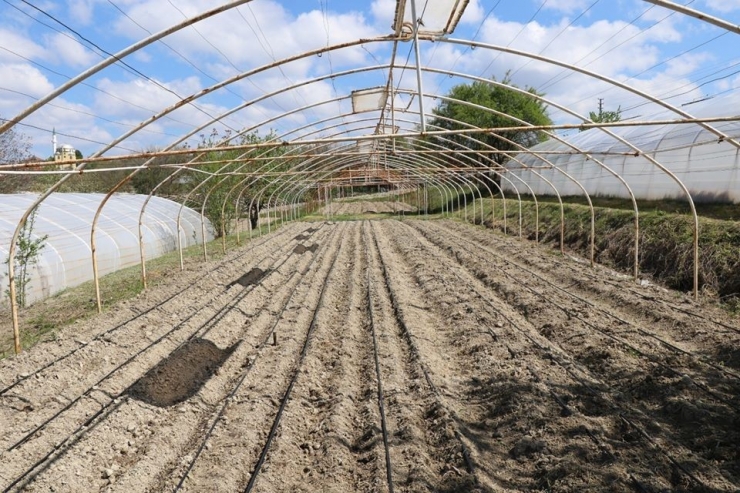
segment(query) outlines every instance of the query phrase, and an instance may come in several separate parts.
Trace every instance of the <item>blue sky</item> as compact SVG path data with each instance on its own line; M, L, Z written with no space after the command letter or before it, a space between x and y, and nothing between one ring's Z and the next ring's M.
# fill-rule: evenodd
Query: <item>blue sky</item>
M162 109L221 80L289 56L327 45L390 34L395 0L358 1L320 0L255 0L156 42L96 75L23 120L15 129L31 138L35 155L44 158L51 154L51 128L58 130L60 143L69 143L88 155ZM737 35L640 0L471 0L452 38L471 39L543 55L588 69L681 106L708 97L725 101L720 111L737 112L740 60ZM69 2L2 0L0 10L0 116L10 118L72 77L138 40L224 2L217 0L75 0ZM421 45L424 66L501 79L509 70L513 82L521 87L534 86L554 102L583 114L596 110L599 98L604 98L606 109L622 108L624 118L651 119L660 109L642 98L589 77L570 73L559 67L493 51L440 42ZM318 56L313 56L251 76L175 112L121 143L112 153L126 153L167 146L178 137L243 102L275 90L316 77L389 61L391 44L369 43ZM329 103L282 118L276 117L293 109L348 95L353 90L383 85L388 72L376 70L319 82L254 104L208 127L220 131L258 127L263 131L287 132L349 111L349 102ZM740 0L693 0L691 7L740 25ZM429 73L423 78L425 93L442 94L465 79ZM395 73L400 88L415 89L415 74L410 70ZM575 118L551 107L550 114L556 122L573 122ZM407 60L411 43L400 43L398 59ZM398 96L398 104L408 104L408 96ZM343 123L360 117L344 116ZM427 99L426 109L437 103Z

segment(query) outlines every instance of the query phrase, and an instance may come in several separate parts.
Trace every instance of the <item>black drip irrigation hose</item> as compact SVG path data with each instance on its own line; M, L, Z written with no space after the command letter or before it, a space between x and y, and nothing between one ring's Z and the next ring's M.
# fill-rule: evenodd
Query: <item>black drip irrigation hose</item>
M395 319L404 334L405 338L417 360L419 366L430 389L434 395L438 405L446 409L450 414L454 415L455 413L444 405L442 399L442 394L433 382L429 373L424 363L421 358L421 353L417 346L405 320L405 317L401 310L396 293L392 286L383 256L376 236L373 231L372 238L377 251L384 279L384 284L392 306ZM475 473L475 469L470 450L464 443L462 435L455 425L454 428L454 433L461 448L462 455L468 471L471 475L476 485L480 483Z
M235 385L229 393L223 400L222 404L211 425L205 434L197 450L174 490L175 493L180 490L206 446L207 440L211 437L233 397L240 388L256 362L256 356L253 361L248 356L248 361L242 374ZM258 356L261 350L267 345L272 335L281 321L284 312L291 303L298 292L295 288L290 291L290 295L276 316L276 320L260 343L256 348L255 347ZM301 276L305 276L316 262L319 256L313 256L307 267L301 272ZM285 284L289 284L298 271L294 271L286 281ZM323 251L321 257L323 259L327 251ZM237 348L243 344L243 340L238 343ZM314 277L318 274L318 270L314 273ZM327 245L331 243L330 240Z
M661 453L679 470L685 473L687 477L693 481L699 486L708 490L708 486L678 463L676 459L647 434L642 428L633 421L626 417L624 410L619 405L604 397L603 392L596 390L571 371L568 366L558 359L554 353L539 343L523 329L520 327L502 311L497 308L489 299L477 290L474 286L470 285L470 289L474 291L496 313L506 320L508 324L519 332L544 354L546 358L555 363L560 367L591 394L599 398L615 411L619 411L619 417L640 433L657 450ZM592 377L612 394L613 390L609 385L592 375ZM462 282L466 282L455 271L449 271L454 275ZM635 409L632 411L645 417L641 411ZM584 374L591 374L591 371L584 371ZM574 366L580 366L576 362ZM467 267L463 266L467 271Z
M205 305L161 336L123 362L49 418L28 433L17 442L6 450L9 452L19 447L28 441L37 433L62 414L68 410L83 398L89 396L101 383L142 354L184 326L187 322L204 309ZM95 427L90 427L97 418L106 416L110 414L107 410L112 407L116 409L124 402L128 400L127 394L129 387L114 396L108 396L111 400L102 406L97 412L90 417L66 438L53 447L52 451L47 454L23 474L13 481L6 491L25 479L31 479L39 473L33 474L36 468L61 449L65 450L82 437L81 431L87 432ZM214 326L210 323L218 317L219 321L232 307L224 306L190 336L173 350L174 351L186 344L199 334L202 329L209 325L207 332ZM265 277L255 284L237 294L234 298L238 302L242 300L251 292L263 283L268 278ZM207 303L211 304L215 296ZM284 263L284 258L280 265Z
M266 441L259 458L252 472L248 483L243 492L250 493L253 489L262 466L265 462L268 451L275 436L283 413L298 376L301 365L302 365L310 343L313 332L317 324L318 313L324 304L324 299L326 292L326 288L329 284L329 280L334 270L335 264L341 250L341 243L332 261L326 278L322 286L319 296L319 300L313 314L311 322L300 354L286 391L283 397Z
M17 478L4 489L2 493L7 493L11 491L13 487L21 483L27 484L35 477L49 467L54 462L49 460L57 454L62 454L70 447L75 444L88 432L96 428L98 424L103 420L95 420L99 417L106 417L114 412L128 400L126 399L121 399L107 404L92 416L85 421L86 422L71 434L63 441L54 446L48 453L38 460L22 475ZM43 465L42 469L35 470ZM85 433L79 433L84 430Z
M688 378L693 385L714 399L727 405L738 413L740 409L733 402L718 395L706 386L685 373L679 371L664 363L655 357L639 349L621 338L609 333L586 320L577 313L557 303L537 290L526 284L520 279L502 270L505 275L527 289L534 294L562 311L569 317L574 317L593 330L614 341L646 359L677 377ZM534 272L518 264L514 264L534 277L576 300L586 304L589 308L597 310L619 322L632 328L641 335L655 339L675 352L689 356L697 362L702 363L726 375L738 378L736 374L699 358L694 354L680 349L666 341L634 324L597 306L585 299L569 292L565 289L545 279ZM417 231L429 241L439 247L434 241L429 239L423 232L415 228L407 226ZM481 255L473 251L467 253L482 260L486 260ZM458 264L468 271L471 270L455 257ZM486 248L489 253L499 256ZM460 240L464 239L458 236Z
M374 309L371 291L371 260L368 248L368 242L364 242L365 247L364 252L366 260L367 284L367 301L373 345L374 358L377 381L377 396L378 404L381 420L381 425L382 435L385 452L386 476L389 493L394 493L392 467L391 462L389 441L385 411L384 400L384 394L379 359L379 352L376 334ZM363 226L368 224L363 220Z
M11 451L17 448L29 440L37 433L60 415L66 411L83 398L87 396L98 386L122 368L132 362L139 356L153 347L183 327L193 318L213 302L218 295L214 295L209 301L168 331L134 354L113 369L85 391L45 421L39 425L17 442L8 448L7 451ZM266 277L255 284L246 289L239 292L233 299L220 309L183 342L179 344L175 350L195 338L208 332L234 307L228 305L239 303L250 293L264 282L268 278ZM129 389L127 389L114 398L120 397ZM200 334L202 329L208 327L203 334Z
M81 344L77 347L53 360L45 365L19 378L11 384L0 390L0 397L24 381L61 362L74 354L89 344L115 332L140 318L161 307L183 293L198 285L200 281L211 275L213 271L209 271L194 280L184 288L176 292L160 302L107 330L98 334L85 344ZM250 243L250 247L229 262L229 264L224 263L215 269L217 271L229 265L234 261L245 256L256 248L286 233L287 229L282 229L279 233L263 239L260 243L256 244Z

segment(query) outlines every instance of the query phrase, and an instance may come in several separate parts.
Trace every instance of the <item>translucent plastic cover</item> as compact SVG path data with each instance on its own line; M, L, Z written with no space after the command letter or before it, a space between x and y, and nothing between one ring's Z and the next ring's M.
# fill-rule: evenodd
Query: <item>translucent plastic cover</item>
M740 150L725 139L719 139L715 133L695 123L611 128L613 133L623 138L629 145L599 129L591 129L568 138L566 144L553 139L531 148L532 154L522 154L507 164L511 171L524 180L539 194L554 194L553 188L541 178L550 180L559 193L566 195L582 195L582 191L572 179L579 181L591 195L630 197L627 188L614 174L620 175L630 187L638 199L658 200L665 199L684 199L685 195L680 186L661 166L671 173L686 186L695 201L730 202L740 203ZM733 139L740 139L740 122L713 123L714 128ZM521 193L528 190L522 185L516 185ZM539 169L551 165L554 169ZM558 169L570 175L572 180Z
M42 299L67 288L80 284L93 278L90 242L92 221L96 210L104 198L104 194L54 193L43 202L35 215L30 235L31 239L46 238L40 251L37 263L29 268L28 302ZM107 202L99 219L95 235L99 274L102 275L140 263L139 232L139 217L146 195L116 194ZM152 197L144 214L142 231L145 257L152 259L177 248L177 218L181 204L162 198ZM0 260L7 261L12 236L21 217L37 198L35 194L0 195ZM202 242L200 214L188 208L183 208L180 236L183 247ZM3 263L0 269L0 304L8 304L6 290L8 281L7 264ZM213 239L213 228L206 222L206 240Z

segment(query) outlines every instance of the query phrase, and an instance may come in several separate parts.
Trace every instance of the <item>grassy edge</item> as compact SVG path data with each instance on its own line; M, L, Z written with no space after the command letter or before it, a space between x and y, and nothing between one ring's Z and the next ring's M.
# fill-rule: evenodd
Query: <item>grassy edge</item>
M640 209L640 275L651 276L655 281L669 288L685 292L691 289L693 270L693 219L687 214L666 212L663 207L656 205L651 208ZM740 221L710 218L700 216L700 285L704 296L719 301L724 308L734 314L740 314ZM634 234L634 216L631 208L595 207L595 230L596 262L630 275L632 266ZM565 245L570 251L584 258L588 257L590 223L590 208L579 203L565 203ZM560 229L560 207L556 202L539 201L539 228L540 242L558 249ZM491 198L476 201L476 217L472 213L472 203L467 206L467 221L503 232L503 204L500 198L495 200L495 220L491 219ZM535 207L532 201L522 201L522 223L523 236L531 240L535 237ZM507 235L518 235L518 217L519 201L507 198ZM466 210L453 211L451 217L464 221Z
M19 311L19 322L23 351L43 341L54 340L59 330L74 323L97 315L97 307L93 280L61 291L48 298ZM137 264L100 277L100 289L103 302L103 313L122 301L132 299L144 292L141 277L141 265ZM148 288L152 289L173 277L173 273L179 274L179 255L176 250L146 262ZM13 346L12 325L9 309L5 309L0 314L3 321L0 325L0 360L14 354ZM203 244L183 248L183 262L185 270L203 264ZM221 260L224 256L221 237L206 243L209 262ZM228 254L236 248L242 248L250 242L248 232L240 232L241 245L236 245L236 233L226 237L226 250ZM253 240L268 232L268 227L264 225L253 233ZM271 225L270 230L274 232L283 225Z

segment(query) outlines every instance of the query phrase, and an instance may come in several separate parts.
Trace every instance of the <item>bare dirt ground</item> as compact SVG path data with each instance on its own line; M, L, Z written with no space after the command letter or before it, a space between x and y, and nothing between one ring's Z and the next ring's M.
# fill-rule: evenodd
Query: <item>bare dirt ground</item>
M417 210L414 206L398 201L361 201L345 202L337 201L324 208L323 213L343 215L371 214L380 213L413 212Z
M480 492L517 491L739 491L740 480L740 328L719 309L652 285L640 286L625 277L528 243L453 221L386 221L291 224L232 253L225 259L172 276L171 282L98 317L67 328L59 337L0 364L0 487L5 491L265 491Z

